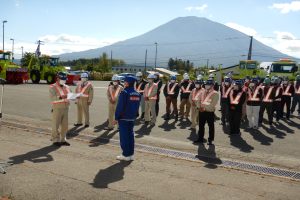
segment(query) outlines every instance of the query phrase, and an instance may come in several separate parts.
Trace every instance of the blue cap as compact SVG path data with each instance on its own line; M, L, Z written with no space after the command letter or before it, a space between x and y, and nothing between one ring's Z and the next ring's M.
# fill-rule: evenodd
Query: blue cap
M252 78L251 81L253 83L258 83L260 81L256 78Z
M56 75L56 77L60 79L61 80L66 80L67 78L67 76L65 72L58 72Z
M201 84L199 85L203 84L203 80L197 80L196 79L195 84Z
M127 76L126 78L125 76L124 82L133 83L137 80L135 77L131 76Z

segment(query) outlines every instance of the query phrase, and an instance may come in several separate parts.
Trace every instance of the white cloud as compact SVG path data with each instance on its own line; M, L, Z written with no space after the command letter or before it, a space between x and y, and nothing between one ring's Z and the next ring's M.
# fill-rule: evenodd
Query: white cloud
M255 36L257 33L255 29L248 27L247 27L231 22L227 23L225 25L236 30L237 30L250 36Z
M66 53L76 52L81 51L98 48L105 46L110 45L116 42L123 40L123 39L112 38L102 39L101 40L96 38L76 36L77 35L61 34L57 35L47 35L37 38L45 43L41 46L41 50L42 54L52 55L56 55ZM15 48L14 52L15 54L15 58L21 58L21 46L25 47L24 48L24 52L35 52L37 45L33 41L32 43L28 42L21 41L15 40ZM5 49L11 51L11 43L5 43Z
M294 12L299 11L300 11L300 1L293 1L289 3L275 3L271 6L268 8L275 9L279 9L282 14L286 14L292 11Z
M185 10L190 11L188 12L194 11L198 11L202 12L209 6L206 4L204 4L200 6L190 6L185 8Z
M300 40L290 32L274 31L272 36L270 37L264 37L261 35L254 29L250 27L247 27L231 22L230 23L226 23L225 25L232 28L244 33L250 36L254 36L255 39L279 51L288 55L300 58Z

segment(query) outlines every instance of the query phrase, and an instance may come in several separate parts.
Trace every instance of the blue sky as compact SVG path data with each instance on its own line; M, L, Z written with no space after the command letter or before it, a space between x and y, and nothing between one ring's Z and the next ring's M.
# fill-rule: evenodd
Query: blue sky
M5 50L11 50L12 46L11 38L15 38L15 57L20 57L21 51L21 46L23 46L25 51L34 51L36 47L35 42L40 39L46 42L42 47L42 53L49 54L58 54L67 52L78 51L101 47L118 41L127 39L144 33L175 18L185 16L194 16L205 17L211 20L224 24L253 36L264 43L290 55L300 57L300 30L299 26L300 12L300 1L284 0L279 0L275 1L269 0L228 0L226 1L216 0L124 0L50 0L0 0L1 6L0 19L2 23L3 19L8 21L5 25ZM2 39L2 25L0 35Z

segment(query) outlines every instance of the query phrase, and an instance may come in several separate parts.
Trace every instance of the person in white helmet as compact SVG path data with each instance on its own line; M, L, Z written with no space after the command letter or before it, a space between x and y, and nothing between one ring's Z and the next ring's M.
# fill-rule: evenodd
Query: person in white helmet
M143 79L143 75L142 72L137 72L136 74L137 80L134 85L134 88L141 96L140 106L141 110L141 119L144 119L145 109L145 103L144 98L143 96L145 87L148 82L147 81ZM139 111L137 114L137 118L139 115Z
M73 125L76 126L82 126L82 117L84 114L85 122L85 127L89 127L90 123L89 118L89 106L92 104L94 93L93 87L91 82L88 81L88 74L86 73L82 73L81 76L81 82L78 83L76 88L75 91L78 94L80 94L80 96L77 100L76 102L77 106L77 123Z
M108 107L109 105L108 122L108 126L103 129L105 130L113 130L114 128L114 124L115 118L114 118L119 95L123 89L123 87L119 84L120 80L119 76L115 74L112 78L112 85L109 85L107 91L107 97L109 102Z
M181 95L180 96L181 103L180 104L180 110L179 115L182 119L183 117L187 118L189 117L190 109L191 105L189 99L190 94L191 92L195 87L194 83L192 81L191 82L188 74L184 74L183 76L183 80L180 84Z
M158 94L157 95L158 88L157 84L154 83L154 81L156 77L154 74L149 74L147 78L148 79L148 83L146 85L144 90L145 108L145 124L149 124L152 126L154 126L156 122L156 116L157 118L155 106L156 108L156 102Z
M215 76L212 72L209 76L209 80L210 79L214 81L214 89L215 91L219 91L219 86L217 82L216 80L215 82Z

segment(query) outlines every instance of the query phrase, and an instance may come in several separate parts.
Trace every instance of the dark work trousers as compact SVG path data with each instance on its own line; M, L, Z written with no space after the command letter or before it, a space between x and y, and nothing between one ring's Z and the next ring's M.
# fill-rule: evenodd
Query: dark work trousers
M229 114L228 116L229 110L229 106L227 102L223 101L221 101L221 120L224 125L226 123L224 122L229 122Z
M199 130L198 132L199 136L199 140L203 140L204 139L205 127L206 122L208 123L209 131L209 135L208 140L209 142L214 141L214 136L215 132L214 127L214 121L215 119L214 112L199 112Z
M159 110L159 103L160 97L160 93L158 93L157 96L155 108L156 114L156 116L158 116Z
M282 113L281 106L281 101L274 101L273 104L273 116L275 111L276 113L275 117L276 115L276 121L279 121L282 116L282 115L281 111Z
M273 101L272 103L268 102L262 102L261 105L259 115L259 123L261 124L263 121L263 117L265 110L267 111L268 119L269 124L271 125L273 122Z
M281 100L282 104L281 107L282 113L282 117L283 117L284 109L285 104L286 106L286 117L288 120L290 116L291 106L291 97L289 96L282 96L282 102Z
M293 98L291 110L292 114L295 110L297 105L298 105L298 111L297 109L299 115L300 113L300 94L295 94Z
M173 112L176 117L178 114L177 102L177 98L173 98L169 97L167 98L166 99L166 112L169 116L171 112L171 105L172 103Z
M241 124L242 110L240 109L236 110L229 110L229 119L230 133L231 135L236 134L240 134L240 126Z
M134 154L134 134L133 129L134 125L134 121L132 121L118 120L120 132L119 130L120 140L120 144L122 151L122 155L126 157L131 156Z

